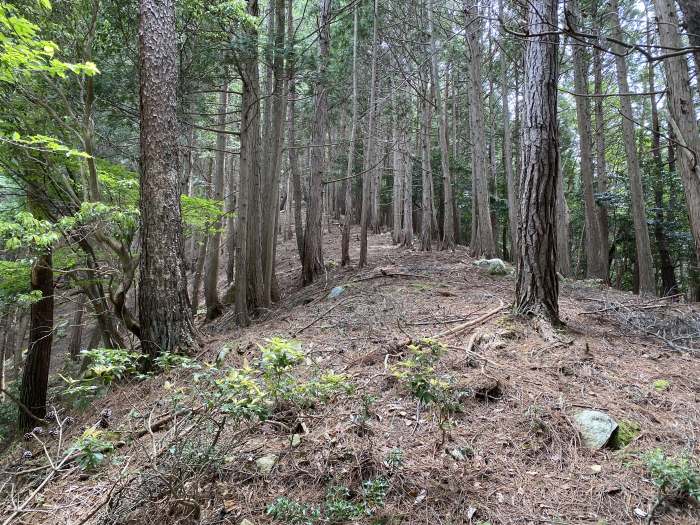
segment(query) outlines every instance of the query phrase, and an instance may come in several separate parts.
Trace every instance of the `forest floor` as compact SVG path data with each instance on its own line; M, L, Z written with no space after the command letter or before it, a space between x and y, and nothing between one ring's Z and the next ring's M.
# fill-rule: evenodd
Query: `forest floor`
M85 472L70 460L29 502L18 523L83 524L197 523L246 525L344 522L401 524L645 523L657 492L641 457L656 447L671 455L689 450L698 457L700 422L700 354L675 349L621 319L617 305L633 305L647 316L675 311L681 316L697 316L697 307L664 301L651 302L589 282L564 281L559 304L566 327L554 333L541 331L533 322L513 317L508 310L515 289L513 276L492 276L475 266L464 247L454 252L421 252L394 247L388 234L370 236L369 269L340 268L339 235L325 234L326 276L310 287L297 286L300 272L294 239L277 248L282 301L243 330L234 327L231 312L202 327L206 341L196 359L204 364L223 359L222 369L256 363L260 344L273 337L296 338L307 355L298 376L306 379L319 370L345 374L354 391L275 415L263 422L225 423L195 405L199 388L192 380L193 370L178 369L148 379L117 384L83 411L66 410L77 422L64 430L60 440L69 444L110 409L108 434L118 441L114 450L96 470ZM439 335L447 350L434 367L436 377L450 377L469 392L443 433L438 412L432 405L422 407L392 372L408 352L404 342ZM639 427L625 448L585 449L573 425L573 416L582 409L602 410L627 428ZM3 472L26 471L48 463L37 439L19 443L4 454ZM695 502L670 502L655 509L653 523L699 523L700 510ZM2 519L54 470L43 468L23 475L24 487L18 485ZM43 436L53 461L60 461L55 437ZM33 452L35 460L23 463L18 460L26 448ZM471 320L474 324L452 334L443 333ZM381 494L373 498L365 487L369 482ZM3 476L11 485L21 478Z

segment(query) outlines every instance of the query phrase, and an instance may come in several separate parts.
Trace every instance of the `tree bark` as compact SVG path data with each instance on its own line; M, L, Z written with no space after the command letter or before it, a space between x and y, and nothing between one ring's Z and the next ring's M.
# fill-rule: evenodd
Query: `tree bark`
M599 194L606 194L608 190L608 180L606 160L605 156L606 152L605 131L604 100L602 96L597 96L594 103L595 123L597 190ZM606 282L609 282L609 226L607 206L598 204L597 208L598 227L601 257ZM593 51L594 85L594 94L603 95L602 58L602 51L596 47Z
M41 292L41 299L31 304L30 325L30 335L27 355L23 372L20 394L20 400L29 410L34 417L41 419L46 416L46 402L51 353L54 318L54 287L51 252L47 251L38 256L32 269L31 282L31 290ZM37 423L30 415L20 410L18 414L18 427L22 432L31 428Z
M496 249L491 220L491 215L488 186L488 169L485 156L485 130L482 95L483 89L481 83L481 60L482 52L480 39L482 30L477 6L472 4L470 0L465 0L465 10L467 14L467 60L469 76L469 125L472 148L472 169L474 204L472 212L472 220L477 222L472 227L471 251L474 256L492 257L496 255Z
M230 159L226 200L225 198L227 215L226 238L227 263L226 267L227 283L230 284L234 281L235 273L236 230L236 221L235 217L238 186L235 157L232 155Z
M344 185L344 203L345 211L342 234L341 245L341 262L342 266L346 266L350 264L350 259L349 250L351 227L353 215L352 210L352 181L351 177L355 170L355 155L357 132L358 111L357 88L357 54L358 32L358 7L356 4L353 10L353 50L352 73L352 112L346 174L347 179Z
M527 39L525 53L524 113L523 117L520 225L519 232L519 254L515 309L517 313L542 316L555 325L559 323L558 297L559 285L556 273L557 261L555 222L556 200L556 186L559 175L558 127L557 120L557 91L558 69L557 50L558 36L546 33L557 24L557 0L533 0L529 3L528 16L528 32L538 35Z
M649 233L646 218L646 209L638 156L635 144L635 128L630 97L626 95L621 95L620 100L622 120L623 138L630 184L630 195L632 216L634 224L637 263L639 271L639 293L655 295L656 291L653 260L651 252ZM620 45L613 43L613 49L618 53L615 57L618 85L620 93L629 93L627 65L624 50ZM622 33L619 20L617 0L610 0L612 29L613 36L622 41Z
M218 289L219 262L221 239L221 231L223 227L223 218L218 218L212 225L213 230L207 243L204 286L206 309L206 318L211 321L222 314L223 307L219 298ZM227 144L226 121L228 106L228 80L224 79L219 96L218 130L216 142L215 168L211 182L211 198L221 203L223 207L225 170L226 159L225 152Z
M432 98L435 102L438 120L438 129L443 187L443 235L440 245L441 249L454 251L455 247L454 228L454 218L452 184L449 163L449 152L447 138L447 116L442 100L439 75L437 50L433 18L433 11L436 7L435 0L429 0L427 11L428 27L430 46L429 45L431 69L431 84Z
M327 72L330 55L330 26L331 0L319 0L319 51L317 75L317 81L315 87L315 112L312 133L312 141L313 147L311 153L311 172L309 186L309 200L307 209L302 270L302 281L305 286L311 283L324 271L322 247L322 193L323 175L325 167L325 149L324 144L326 137L328 102Z
M141 244L139 307L142 351L152 359L161 353L196 347L195 333L188 296L184 261L178 173L178 153L177 148L178 128L176 112L177 60L177 37L175 27L175 0L141 0L139 38L141 128L140 132L141 166L140 188Z
M655 72L653 63L648 63L648 87L651 110L652 144L652 149L654 176L655 221L654 228L654 234L659 254L661 281L661 296L673 295L678 292L678 286L668 244L664 211L665 207L664 200L664 182L663 178L664 170L661 152L661 142L660 123L656 101ZM647 36L652 28L648 27ZM648 36L646 42L651 43Z
M421 230L420 247L421 251L432 251L432 212L433 204L431 187L432 179L432 172L430 154L430 124L431 120L430 107L431 103L428 97L430 92L426 84L423 88L423 96L419 98L421 105L421 171L422 175L421 226Z
M374 121L375 100L376 96L376 66L377 44L377 0L373 0L373 32L370 87L369 116L367 144L367 148L364 153L365 163L367 170L362 177L362 199L360 223L361 230L360 237L360 251L358 267L361 268L367 265L367 235L371 212L370 208L371 204L372 168L375 130Z
M83 330L83 318L85 307L85 295L80 293L76 309L73 315L70 338L68 347L70 359L74 361L78 360L80 356Z
M677 56L663 60L668 96L668 102L672 135L679 144L678 153L681 178L684 187L690 226L695 245L695 261L700 261L700 137L690 85L690 77L686 56ZM674 2L670 0L655 0L657 23L661 46L671 49L681 48L682 44L678 29L679 25ZM671 168L671 155L669 155L669 165ZM699 272L696 267L690 271ZM693 291L700 294L699 290Z
M289 43L289 51L287 59L287 73L289 98L288 103L288 127L287 140L289 168L291 173L294 205L294 220L296 242L300 263L303 259L304 239L302 209L303 196L300 169L298 159L296 141L295 111L296 103L296 84L295 77L296 61L294 35L295 35L293 19L293 0L289 1L287 13L287 39Z
M588 97L588 67L585 47L574 41L572 46L575 92L587 95L575 97L580 153L580 173L584 199L586 272L588 278L606 279L605 265L603 259L608 256L602 252L600 238L599 225L593 187L593 170L590 99ZM569 0L568 5L567 20L573 31L579 31L581 24L581 15L577 0Z
M271 123L267 156L266 195L263 211L263 232L264 298L263 304L268 307L275 298L277 288L275 269L275 258L280 206L279 199L280 172L284 135L284 122L287 98L284 93L285 83L285 69L284 65L285 45L285 0L274 0L271 4L275 13L270 15L274 20L274 39L275 45L273 58L272 71L274 81L271 100Z
M683 14L687 37L690 45L696 48L693 54L695 64L696 74L700 74L700 46L700 3L696 0L678 0L681 10Z
M509 232L511 245L511 258L513 261L517 260L517 231L518 219L517 198L518 190L513 169L512 154L512 136L510 119L509 102L510 95L509 86L507 78L507 56L502 52L501 59L500 81L502 96L503 126L503 159L507 190ZM499 0L499 16L503 21L503 0Z

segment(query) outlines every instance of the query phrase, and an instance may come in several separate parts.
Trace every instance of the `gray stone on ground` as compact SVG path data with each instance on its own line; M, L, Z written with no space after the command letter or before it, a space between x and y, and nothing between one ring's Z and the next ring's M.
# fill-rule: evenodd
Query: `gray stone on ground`
M482 269L485 269L491 275L507 275L508 271L507 267L503 260L497 258L492 259L482 259L474 261L474 265Z
M602 412L593 410L584 410L574 414L574 425L581 435L582 442L587 448L594 449L600 449L606 445L618 427L617 422L608 415Z
M270 474L276 463L278 459L278 456L274 454L268 454L261 457L256 460L256 465L258 469L261 473L266 475Z
M345 290L346 289L342 286L335 286L330 292L328 296L328 298L335 298L341 295Z

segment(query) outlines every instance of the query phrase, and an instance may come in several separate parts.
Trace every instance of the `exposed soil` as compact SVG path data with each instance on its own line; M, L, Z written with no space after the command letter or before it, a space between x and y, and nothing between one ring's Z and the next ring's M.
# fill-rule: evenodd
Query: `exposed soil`
M639 457L641 453L659 447L672 454L684 451L698 455L700 364L697 354L675 351L661 341L620 325L604 312L590 313L613 301L632 303L636 297L585 283L562 283L560 305L566 328L555 333L541 330L536 323L512 317L506 307L472 328L439 338L449 349L439 362L437 374L449 374L475 394L464 400L444 441L435 410L419 405L389 371L405 354L404 342L445 332L512 301L514 277L491 276L474 266L464 247L453 253L408 251L394 247L388 234L370 237L370 269L339 268L339 237L326 234L327 277L302 290L295 282L300 272L293 239L278 247L281 302L245 329L234 328L230 312L202 328L207 342L197 359L212 362L225 345L233 349L225 359L227 368L253 362L264 339L279 336L300 340L308 358L303 370L324 369L350 375L355 392L260 424L226 425L217 440L218 460L181 469L168 449L182 435L192 449L202 451L210 445L218 429L185 414L153 430L154 423L174 410L171 398L182 387L185 405L191 383L191 371L179 371L117 386L81 413L72 411L76 421L61 439L70 444L80 433L79 426L94 424L104 409L111 409L110 430L146 434L116 450L98 471L88 475L74 465L51 480L22 517L24 523L79 524L89 516L88 523L239 523L246 518L256 525L273 522L265 510L279 495L310 505L321 505L329 486L345 485L356 496L363 482L379 475L390 481L384 508L356 522L404 524L643 523L657 495ZM635 421L642 430L625 449L585 449L572 425L573 415L584 407L604 411L618 421ZM5 473L47 463L37 442L21 442L7 452L3 478L10 484L19 481ZM654 523L699 523L700 509L690 502L671 502L656 509ZM280 456L270 475L259 474L254 460L270 453ZM402 465L393 465L386 459L394 449L402 450ZM45 478L47 469L20 477L25 482L35 476L35 486ZM685 309L697 316L693 306L672 304L659 308ZM35 460L19 462L23 450L32 449ZM14 501L23 501L33 488L25 485ZM303 434L297 448L289 444L293 433ZM327 297L334 286L345 288L337 298ZM669 381L667 390L653 387L658 379ZM47 437L47 449L55 451L56 443Z

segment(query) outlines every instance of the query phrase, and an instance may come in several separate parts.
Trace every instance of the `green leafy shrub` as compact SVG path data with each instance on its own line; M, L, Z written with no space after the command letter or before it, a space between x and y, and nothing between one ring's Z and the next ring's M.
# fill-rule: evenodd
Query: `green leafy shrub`
M392 368L392 372L408 389L413 397L417 399L420 405L433 406L437 409L439 420L439 427L442 433L443 443L451 426L451 416L462 408L459 400L460 394L454 388L452 379L448 376L439 377L435 370L435 364L445 351L445 347L438 342L428 339L424 339L417 344L408 346L410 354L408 358L399 362Z
M671 457L667 456L661 449L656 449L644 455L643 459L653 482L657 487L661 499L669 497L683 498L691 497L696 499L700 498L700 471L695 461L690 457L686 455Z
M285 497L279 497L267 508L266 513L271 517L277 520L282 521L291 525L312 525L320 520L321 515L318 507L314 507L296 502Z
M111 441L107 440L104 432L93 429L88 429L83 434L69 449L69 453L76 452L80 453L76 460L81 469L88 471L94 470L105 460L106 455L114 451L114 445Z

